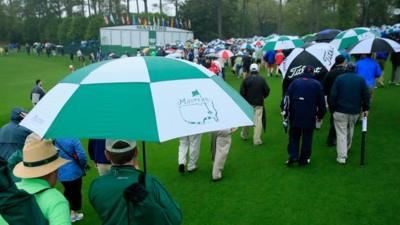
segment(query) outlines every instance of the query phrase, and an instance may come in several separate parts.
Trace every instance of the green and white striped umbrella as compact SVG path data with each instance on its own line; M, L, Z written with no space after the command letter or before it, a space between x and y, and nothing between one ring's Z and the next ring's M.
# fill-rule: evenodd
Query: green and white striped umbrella
M46 138L64 137L83 138L120 138L156 142L161 142L183 136L237 127L253 125L253 109L237 92L222 80L202 66L182 60L159 57L130 57L96 63L83 68L69 75L48 92L20 124Z
M315 39L316 33L309 33L311 34L307 34L301 37L301 38L305 43L315 41Z
M292 49L297 47L301 47L304 45L304 41L303 40L298 38L299 37L291 36L278 36L273 38L272 38L265 41L265 44L263 48L263 51L282 50L288 49Z
M330 42L333 46L339 50L347 49L353 46L359 42L360 41L370 38L380 37L380 34L375 32L368 28L360 27L358 28L349 29L344 31L343 31L336 36L335 39Z

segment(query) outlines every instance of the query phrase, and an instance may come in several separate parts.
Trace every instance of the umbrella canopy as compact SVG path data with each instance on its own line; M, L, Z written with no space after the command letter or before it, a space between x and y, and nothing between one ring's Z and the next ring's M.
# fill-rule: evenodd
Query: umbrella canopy
M240 49L251 50L255 49L254 48L252 45L246 42L242 44L241 43Z
M282 63L279 68L283 75L285 79L292 79L297 76L303 73L306 66L309 65L313 66L315 69L315 73L324 73L330 70L335 63L335 59L340 53L331 45L327 43L318 43L306 48L298 48L294 49L288 57Z
M355 28L340 32L330 43L338 49L341 50L349 48L353 46L360 41L370 38L378 37L381 35L374 32L369 29L370 28L365 28L361 27L359 28Z
M216 50L213 48L210 47L206 49L204 53L207 54L216 53Z
M299 37L289 36L279 36L266 40L265 44L263 48L263 51L282 50L287 49L292 49L297 47L301 47L304 45L304 41L298 38Z
M265 43L264 42L260 40L257 40L252 43L252 44L254 47L259 48L263 46L264 46Z
M315 35L317 34L313 33L312 34L308 34L301 37L302 40L306 43L312 42L315 41Z
M327 43L333 40L341 31L342 30L334 29L328 29L321 31L316 34L315 37L315 41L318 42L327 42Z
M386 34L399 34L400 32L400 23L399 23L397 24L396 24L392 26L388 26L385 31Z
M48 92L30 112L20 124L46 138L62 137L79 138L118 138L157 142L161 142L183 136L236 127L253 125L253 109L238 93L222 80L202 66L187 61L162 57L131 57L95 63L76 71L65 78Z
M221 50L223 51L219 51L218 54L219 58L227 59L234 56L235 55L231 52L233 51L227 50Z
M357 44L351 49L349 53L352 54L367 54L377 52L389 52L387 53L394 52L400 52L400 45L398 42L385 38L372 38L361 41Z
M218 54L214 52L215 53L211 53L204 55L207 57L205 58L218 59L219 57L219 55Z
M176 53L172 53L165 56L167 58L183 58L183 54L179 52L174 52Z
M278 37L280 36L276 34L272 34L264 38L264 42L270 39L277 37Z
M175 52L177 50L173 48L169 48L164 51L168 54L171 54Z

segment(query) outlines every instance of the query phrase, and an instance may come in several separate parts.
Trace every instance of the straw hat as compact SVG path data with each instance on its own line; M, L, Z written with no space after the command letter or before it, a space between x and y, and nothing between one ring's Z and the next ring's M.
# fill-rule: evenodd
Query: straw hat
M63 165L69 162L69 161L59 157L58 152L50 140L38 140L33 138L28 142L26 143L23 149L23 161L16 165L13 172L16 177L25 178L36 178L44 176L56 170Z

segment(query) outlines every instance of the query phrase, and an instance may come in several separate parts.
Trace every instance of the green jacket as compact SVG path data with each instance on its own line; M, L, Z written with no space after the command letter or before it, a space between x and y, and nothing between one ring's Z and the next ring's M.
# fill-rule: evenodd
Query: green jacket
M338 112L348 114L359 114L361 109L364 111L369 111L369 105L370 97L368 89L364 79L358 75L354 73L346 73L337 77L333 84L329 98L329 104L331 112Z
M71 225L69 204L65 197L55 188L50 188L48 182L42 179L36 178L32 178L30 179L22 179L21 182L16 183L18 188L32 194L48 188L48 190L35 194L35 198L38 205L42 212L44 217L49 221L49 225ZM0 225L7 224L0 216Z
M144 218L144 215L152 215L153 212L146 211L146 207L137 206L129 208L132 212L129 213L131 219L128 223L128 208L128 204L123 195L126 188L132 184L138 182L139 175L142 173L129 166L113 166L108 173L95 179L92 183L89 190L89 200L101 219L103 225L139 225L157 224L155 225L171 224L176 225L181 224L182 216L181 211L179 206L167 192L161 183L155 178L149 175L146 175L146 189L148 192L147 200L158 203L162 210L161 215L155 217L159 217L154 219L154 213L152 218Z

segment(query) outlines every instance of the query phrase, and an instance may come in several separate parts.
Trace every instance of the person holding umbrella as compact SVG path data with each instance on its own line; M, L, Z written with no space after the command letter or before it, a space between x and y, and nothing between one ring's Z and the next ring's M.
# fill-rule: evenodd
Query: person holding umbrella
M131 141L119 139L106 139L106 155L110 160L112 164L111 171L105 175L97 177L92 183L89 189L89 199L91 204L98 214L104 225L131 224L139 224L143 225L152 224L167 224L176 225L181 224L182 219L182 215L180 207L169 194L159 180L152 176L135 169L134 164L135 152L137 148L135 141Z
M282 110L285 117L289 119L289 141L288 148L289 158L286 162L287 166L291 166L295 163L299 163L299 165L306 165L310 163L313 132L316 127L316 122L321 122L326 110L326 109L322 85L318 81L314 79L314 68L311 66L306 66L305 71L300 77L291 83L286 93ZM301 152L299 156L300 144L300 138L301 140Z
M346 63L345 64L345 59L346 58L341 55L340 55L336 57L334 67L330 70L332 71L328 72L323 82L323 83L326 99L329 99L332 86L337 77L345 73L346 73L345 67ZM327 140L327 147L331 147L336 145L336 135L333 116L333 111L331 111L330 120L330 126L328 135Z
M338 77L333 84L329 98L329 103L330 109L333 114L337 138L337 162L341 164L345 164L347 159L347 153L351 146L354 130L354 126L358 119L361 109L364 117L368 117L369 104L370 98L368 88L363 78L359 76L355 73L355 65L349 62L346 66L346 73Z

